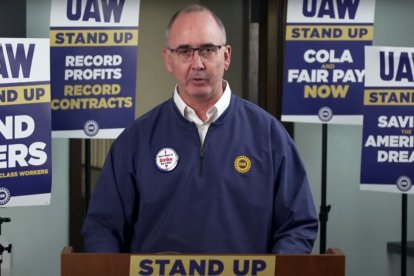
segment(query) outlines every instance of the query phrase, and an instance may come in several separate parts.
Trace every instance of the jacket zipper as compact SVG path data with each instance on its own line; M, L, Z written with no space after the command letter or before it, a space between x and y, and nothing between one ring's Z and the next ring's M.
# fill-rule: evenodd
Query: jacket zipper
M204 176L204 163L205 151L204 146L206 142L207 137L210 131L211 131L211 127L213 126L213 123L212 123L207 131L207 132L204 139L204 143L203 144L200 138L200 148L199 152L200 164L199 174L200 176ZM198 131L197 132L198 134Z
M204 138L204 142L203 143L200 138L200 147L199 153L200 159L200 169L199 173L202 178L204 175L204 164L205 150L205 146L206 140L208 135L211 130L211 128L213 124L211 124Z
M202 144L200 148L200 152L199 150L200 156L200 168L199 172L200 176L203 176L204 174L204 144Z

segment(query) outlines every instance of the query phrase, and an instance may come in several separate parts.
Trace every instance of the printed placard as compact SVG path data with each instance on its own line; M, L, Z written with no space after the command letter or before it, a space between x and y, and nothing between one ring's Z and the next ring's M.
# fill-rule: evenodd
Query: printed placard
M0 38L0 207L24 206L33 205L45 205L50 204L51 190L51 126L50 93L49 40L45 39Z
M53 0L51 10L51 21L50 34L52 69L51 81L52 89L52 101L51 99L53 137L80 138L116 138L135 117L135 102L137 71L138 44L139 0L120 0L108 1L86 0Z
M414 163L414 115L413 111L414 105L414 48L384 47L375 47L371 46L365 49L366 78L365 80L363 134L361 168L361 190L370 190L401 193L413 193L412 184L414 177L413 167Z
M362 108L365 70L364 65L364 46L372 44L373 36L373 25L375 5L375 0L346 1L324 0L288 0L286 36L282 121L317 123L362 124Z
M190 256L186 255L132 255L130 261L130 276L141 275L227 275L275 275L276 259L276 255L258 255L250 256L214 255L215 256L194 255Z

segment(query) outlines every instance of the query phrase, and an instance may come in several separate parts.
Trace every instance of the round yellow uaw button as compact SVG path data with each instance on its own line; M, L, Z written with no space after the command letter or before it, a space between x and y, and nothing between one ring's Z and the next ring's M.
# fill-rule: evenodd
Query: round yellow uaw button
M235 169L240 173L246 173L250 170L252 166L252 163L248 156L242 155L240 155L235 159L234 164Z

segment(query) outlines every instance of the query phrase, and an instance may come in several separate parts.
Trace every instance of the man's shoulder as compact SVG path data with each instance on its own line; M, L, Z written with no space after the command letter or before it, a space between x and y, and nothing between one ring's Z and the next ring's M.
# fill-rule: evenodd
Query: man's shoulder
M131 123L126 129L144 129L148 127L150 127L155 123L159 121L161 117L171 117L174 112L174 108L172 99L168 99L163 102L159 104L143 114L138 117L133 121Z
M244 125L250 125L255 131L260 132L270 132L272 136L277 136L279 141L284 139L289 136L284 126L279 119L261 107L254 103L242 98L237 96L233 96L234 104L236 110L236 114L235 118L243 118Z
M235 104L239 108L235 108L240 112L247 113L249 114L249 116L259 117L265 120L273 122L278 122L278 119L261 107L254 103L248 100L247 100L235 95L233 95L233 100Z
M135 136L140 133L145 132L152 128L155 124L159 123L161 116L166 117L171 117L171 113L173 113L172 99L168 99L154 107L142 115L132 121L124 130L120 136Z
M163 111L164 113L167 108L169 110L172 106L173 100L170 98L159 104L154 107L142 115L138 117L138 118L134 120L139 123L143 123L149 120L151 120L155 117L158 117Z

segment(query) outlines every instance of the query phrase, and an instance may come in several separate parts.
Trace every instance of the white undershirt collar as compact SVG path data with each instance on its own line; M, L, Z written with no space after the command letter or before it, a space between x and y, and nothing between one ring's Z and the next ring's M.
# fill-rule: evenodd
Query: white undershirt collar
M223 85L226 85L222 95L218 101L206 112L207 118L208 119L204 122L196 115L195 111L184 102L178 92L178 86L176 85L173 96L173 99L181 114L185 118L190 122L194 122L197 127L199 134L201 142L203 143L208 130L209 126L221 116L228 107L230 103L231 95L231 90L229 85L227 81L223 81Z

